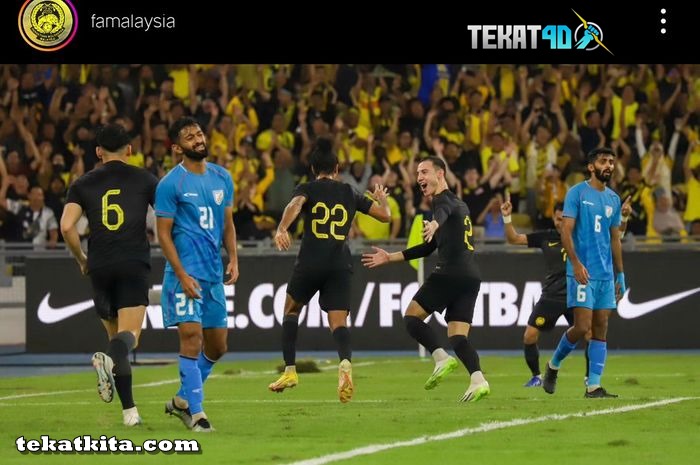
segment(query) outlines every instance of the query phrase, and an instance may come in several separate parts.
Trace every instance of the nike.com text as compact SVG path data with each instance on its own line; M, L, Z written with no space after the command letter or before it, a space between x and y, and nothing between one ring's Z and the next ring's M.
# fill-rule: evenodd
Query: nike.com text
M43 435L38 439L27 439L23 436L16 439L16 449L22 453L79 453L83 454L110 453L181 453L188 454L201 452L199 443L195 440L186 440L180 439L168 440L146 439L142 445L138 445L127 439L119 439L114 436L109 437L102 435L96 438L86 435L76 437L72 439L52 439L47 435Z

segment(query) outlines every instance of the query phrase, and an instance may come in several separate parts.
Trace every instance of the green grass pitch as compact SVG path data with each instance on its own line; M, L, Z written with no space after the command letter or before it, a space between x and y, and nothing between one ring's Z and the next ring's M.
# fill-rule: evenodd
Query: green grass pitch
M374 445L385 445L384 450L366 449L370 453L327 463L349 464L478 464L647 465L651 464L700 464L695 442L700 432L700 354L618 354L611 352L603 379L606 389L620 395L620 399L583 399L583 357L578 353L564 363L556 393L550 397L539 388L522 388L529 374L522 357L482 356L482 366L492 389L491 395L476 404L457 403L469 383L466 371L461 367L433 391L424 391L423 384L432 370L432 361L414 357L354 358L355 399L347 405L337 401L335 360L320 362L321 373L300 374L300 385L279 395L267 391L267 385L276 378L277 360L220 363L205 386L205 409L217 432L199 435L186 430L178 420L163 414L163 403L176 392L177 365L134 368L135 398L145 424L135 428L123 427L118 399L106 405L97 398L94 373L18 378L0 378L0 464L110 464L117 463L170 464L287 464ZM85 434L114 436L140 444L147 439L198 439L203 450L198 454L21 454L15 450L15 438L37 439L43 434L55 439L68 439ZM686 400L623 412L623 406L645 406L651 402L682 398ZM446 438L434 436L461 430L461 434ZM24 394L49 393L55 394L17 397ZM399 443L426 437L401 447ZM571 416L579 411L590 414ZM542 365L549 354L542 354Z

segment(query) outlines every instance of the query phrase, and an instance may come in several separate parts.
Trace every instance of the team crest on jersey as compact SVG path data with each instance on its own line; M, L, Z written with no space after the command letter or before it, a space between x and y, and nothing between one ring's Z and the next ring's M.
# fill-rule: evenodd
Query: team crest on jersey
M613 207L609 206L605 206L605 214L607 218L610 218L612 216L613 212Z
M224 191L222 190L213 190L212 192L213 194L214 200L217 205L221 205L223 201L224 197Z

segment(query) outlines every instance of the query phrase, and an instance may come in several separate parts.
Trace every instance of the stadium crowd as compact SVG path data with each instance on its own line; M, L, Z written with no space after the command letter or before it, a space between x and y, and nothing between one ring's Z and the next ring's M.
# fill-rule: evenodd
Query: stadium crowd
M239 240L270 238L295 186L312 177L307 159L316 138L332 139L341 163L341 178L361 192L369 192L377 182L390 187L391 223L384 224L358 213L351 231L352 238L383 239L406 237L415 215L431 213L416 184L416 163L431 153L444 158L449 168L448 186L466 201L479 234L488 238L504 238L504 227L499 208L505 191L509 190L519 228L551 228L554 205L563 200L568 188L584 178L586 152L607 145L616 152L618 161L611 185L624 199L631 195L633 212L628 223L628 234L651 237L700 235L700 65L133 65L123 64L0 65L0 239L9 242L31 242L40 247L54 247L61 239L58 225L69 186L77 177L101 164L95 153L96 129L108 122L122 123L132 136L131 162L161 177L180 161L171 154L167 128L182 115L193 115L208 135L209 160L229 169L235 184L235 221ZM85 221L81 233L88 233Z

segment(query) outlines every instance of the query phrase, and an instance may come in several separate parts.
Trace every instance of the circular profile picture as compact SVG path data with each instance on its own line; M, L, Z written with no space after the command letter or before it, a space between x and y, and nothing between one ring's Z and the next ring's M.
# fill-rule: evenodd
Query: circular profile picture
M27 0L22 6L19 13L18 24L20 32L24 40L32 47L38 50L50 52L59 50L69 44L76 35L78 20L75 8L69 0Z

